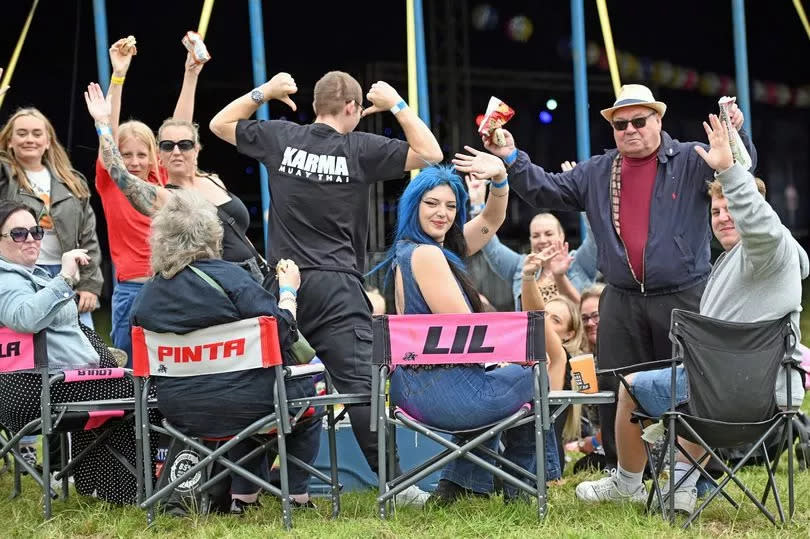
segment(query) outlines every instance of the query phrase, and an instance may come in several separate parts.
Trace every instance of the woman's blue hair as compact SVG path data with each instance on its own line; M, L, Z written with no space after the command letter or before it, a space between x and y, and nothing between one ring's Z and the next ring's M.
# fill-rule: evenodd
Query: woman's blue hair
M461 258L465 253L457 253L440 244L424 232L419 222L419 206L425 193L441 185L447 185L453 190L456 200L457 211L455 219L451 226L451 230L459 227L457 232L463 239L463 228L467 221L467 210L468 196L462 180L456 173L452 166L437 165L424 169L414 178L410 181L398 202L397 224L392 246L384 260L368 272L372 274L384 267L388 267L389 274L394 257L397 243L402 240L408 240L420 244L435 245L443 251L449 263L463 273L467 270ZM386 275L386 284L389 276Z

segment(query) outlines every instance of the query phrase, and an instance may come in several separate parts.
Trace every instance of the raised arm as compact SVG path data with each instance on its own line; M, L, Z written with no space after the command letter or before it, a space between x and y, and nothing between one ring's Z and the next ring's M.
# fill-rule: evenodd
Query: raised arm
M511 282L520 271L523 263L523 256L513 250L502 243L495 232L481 250L491 270L506 282ZM484 181L473 180L468 182L468 190L471 208L470 213L470 219L477 217L485 208L486 193L487 189Z
M372 85L366 97L373 104L362 112L362 118L377 112L391 110L403 130L406 140L410 146L405 165L405 170L411 170L437 164L443 160L443 154L436 138L427 126L411 108L407 106L396 90L384 81L378 81ZM398 110L394 111L395 105Z
M506 172L503 162L493 155L464 146L471 155L457 153L453 162L457 171L465 173L469 189L470 182L491 179L490 188L490 193L485 206L481 213L466 223L464 227L464 234L468 249L468 255L472 255L481 249L492 237L504 222L508 200L509 189Z
M110 47L109 51L110 59L113 71L108 91L108 95L111 100L110 127L112 132L113 140L117 141L118 129L120 121L120 115L122 100L122 93L124 81L128 71L133 56L137 54L137 47L128 45L128 38L122 38L117 41ZM99 148L99 157L101 157L101 148Z
M297 92L297 87L291 75L282 72L275 75L267 82L263 84L256 89L238 98L227 105L210 120L209 129L218 137L232 145L236 145L236 126L239 120L249 119L263 103L272 99L277 99L287 104L294 111L298 108L289 96ZM254 96L258 98L260 92L261 98L258 103L253 97L254 92L259 92Z
M122 158L112 134L110 124L111 100L110 96L105 98L100 87L97 83L91 83L85 93L85 98L89 113L93 117L99 137L100 153L101 161L115 183L137 211L145 215L150 216L163 205L170 194L165 189L141 180L127 171Z
M186 56L183 81L180 93L173 114L173 118L192 122L195 102L195 96L199 75L204 64L196 62L190 52Z

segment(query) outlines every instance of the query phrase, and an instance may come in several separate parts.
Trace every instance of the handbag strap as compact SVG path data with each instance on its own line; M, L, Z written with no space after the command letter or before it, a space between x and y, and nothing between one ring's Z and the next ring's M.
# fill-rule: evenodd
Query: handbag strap
M230 298L226 292L217 281L216 281L208 274L192 265L186 266L195 273L199 277L213 288L217 290L230 301Z
M225 212L220 206L215 206L219 218L223 223L227 223L253 254L257 261L261 262L265 262L264 258L260 255L252 243L236 225L234 217Z

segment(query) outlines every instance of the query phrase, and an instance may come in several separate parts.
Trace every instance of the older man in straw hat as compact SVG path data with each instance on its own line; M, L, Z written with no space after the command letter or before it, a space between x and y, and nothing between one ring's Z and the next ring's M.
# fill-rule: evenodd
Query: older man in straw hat
M613 106L600 112L612 127L616 148L582 162L573 169L562 173L551 173L532 163L525 152L517 150L512 135L505 131L506 144L502 147L484 139L485 149L505 160L512 190L534 207L561 210L586 211L598 249L598 266L608 285L601 298L598 344L599 368L608 369L670 357L671 346L668 337L671 309L676 308L696 311L710 271L710 249L709 202L705 188L706 181L712 179L713 171L692 149L697 143L681 143L662 130L662 120L667 108L663 102L655 100L650 90L643 85L629 84L623 86ZM602 405L599 411L608 466L615 467L616 455L614 436L615 405ZM475 170L475 157L457 154L454 163L466 170ZM743 123L742 112L733 106L731 121L739 131ZM741 132L744 143L756 165L756 153L747 134ZM601 389L615 389L616 384L612 377L600 380Z

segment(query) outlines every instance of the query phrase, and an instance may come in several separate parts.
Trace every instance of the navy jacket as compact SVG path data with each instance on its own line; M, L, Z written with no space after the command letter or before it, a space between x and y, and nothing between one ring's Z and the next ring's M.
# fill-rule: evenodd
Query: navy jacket
M510 188L533 207L586 212L596 241L598 252L598 267L607 283L622 289L648 294L664 294L689 288L705 280L710 272L710 243L711 237L709 203L706 186L715 173L692 148L698 144L708 150L708 145L693 142L681 143L662 131L657 171L650 207L649 233L644 253L645 274L637 281L632 275L624 245L613 224L611 202L611 166L619 150L614 148L580 163L571 172L551 173L531 163L527 154L521 151L509 171ZM744 143L756 168L756 152L746 132L739 131Z

